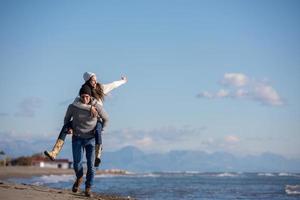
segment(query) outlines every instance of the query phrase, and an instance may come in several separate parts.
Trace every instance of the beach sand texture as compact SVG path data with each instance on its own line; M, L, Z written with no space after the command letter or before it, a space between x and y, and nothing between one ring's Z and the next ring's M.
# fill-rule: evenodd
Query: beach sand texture
M74 193L70 190L56 189L40 186L31 185L23 184L18 184L6 181L9 178L28 177L41 175L45 175L56 174L56 175L63 174L72 174L74 173L72 169L49 169L33 167L0 167L0 199L7 200L16 200L20 199L25 200L64 200L75 199L108 200L133 200L133 198L127 197L121 197L113 195L99 194L93 193L94 196L91 198L85 197L83 191L78 193Z

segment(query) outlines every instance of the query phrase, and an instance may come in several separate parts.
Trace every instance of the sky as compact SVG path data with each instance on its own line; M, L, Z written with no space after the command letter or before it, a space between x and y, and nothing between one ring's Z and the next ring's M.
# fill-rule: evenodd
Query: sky
M110 117L110 126L103 137L104 145L107 150L115 150L130 145L135 146L147 152L167 152L171 150L193 150L210 152L223 151L239 155L253 155L269 152L282 155L288 158L300 158L300 20L300 2L291 0L255 0L251 1L235 0L178 0L78 1L29 1L1 0L0 5L0 87L1 94L0 115L0 133L3 146L22 142L28 144L46 140L45 149L52 146L62 125L66 109L76 96L83 82L82 74L87 71L96 73L99 83L109 83L118 79L122 76L128 76L128 83L112 91L105 99L104 107ZM20 145L19 152L26 152Z

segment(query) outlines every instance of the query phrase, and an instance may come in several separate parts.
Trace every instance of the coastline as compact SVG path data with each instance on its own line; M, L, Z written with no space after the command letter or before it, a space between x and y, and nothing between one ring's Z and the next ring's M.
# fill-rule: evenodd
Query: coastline
M69 169L49 168L45 168L30 166L9 166L5 167L0 167L0 180L5 180L11 178L29 178L34 176L51 175L64 175L62 174L69 175L74 175L74 171L73 169ZM128 173L127 171L123 170L116 169L112 169L110 170L98 170L97 169L96 174L124 174Z
M113 195L99 194L93 192L94 197L90 198L85 197L83 191L79 193L73 193L70 189L66 190L62 189L55 189L42 186L31 185L25 184L20 184L9 182L8 179L13 178L29 178L34 176L51 175L61 175L65 174L69 175L74 174L73 169L55 169L49 168L31 167L16 166L18 167L0 167L0 199L13 200L17 199L32 200L51 200L56 199L60 200L73 199L85 199L100 200L133 200L133 198L127 197L122 197ZM125 174L125 171L119 170L98 170L96 174Z

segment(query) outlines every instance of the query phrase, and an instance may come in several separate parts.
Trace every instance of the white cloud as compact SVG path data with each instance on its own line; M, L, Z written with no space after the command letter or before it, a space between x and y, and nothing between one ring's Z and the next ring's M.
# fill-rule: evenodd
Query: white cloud
M216 94L216 97L221 98L228 97L229 96L229 92L223 89L219 90Z
M269 105L278 106L283 105L283 101L275 89L269 85L261 84L257 84L254 89L254 98L264 104Z
M136 139L136 144L139 148L147 146L149 146L153 145L154 142L152 138L148 136L145 137L141 139L137 140Z
M244 98L249 96L249 92L245 89L237 89L235 92L234 97L239 98Z
M203 138L201 141L202 148L209 152L221 151L222 152L230 152L234 154L236 154L243 153L239 150L242 148L241 139L238 137L234 135L227 135L224 137L216 137L212 138L212 137Z
M207 91L202 92L197 95L198 98L219 99L225 98L229 97L233 99L241 99L259 102L264 105L275 106L279 106L284 105L282 98L278 93L268 82L258 81L254 79L249 79L246 75L238 73L225 73L223 79L221 82L223 85L227 85L232 86L229 90L221 89L215 93Z
M229 135L224 138L225 142L230 143L237 143L241 140L236 136L232 135Z
M245 86L248 82L248 77L245 75L241 73L225 73L222 80L221 81L222 84L231 86L240 87Z
M198 94L197 97L202 98L206 98L213 99L220 98L229 97L230 95L229 91L222 89L220 89L217 93L213 94L215 93L212 93L205 91Z

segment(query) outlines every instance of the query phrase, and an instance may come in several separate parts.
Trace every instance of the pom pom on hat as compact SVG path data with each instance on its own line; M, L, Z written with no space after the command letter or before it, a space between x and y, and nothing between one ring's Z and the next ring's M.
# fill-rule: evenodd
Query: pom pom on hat
M86 83L92 76L96 76L95 73L90 72L86 72L83 74L83 78Z

